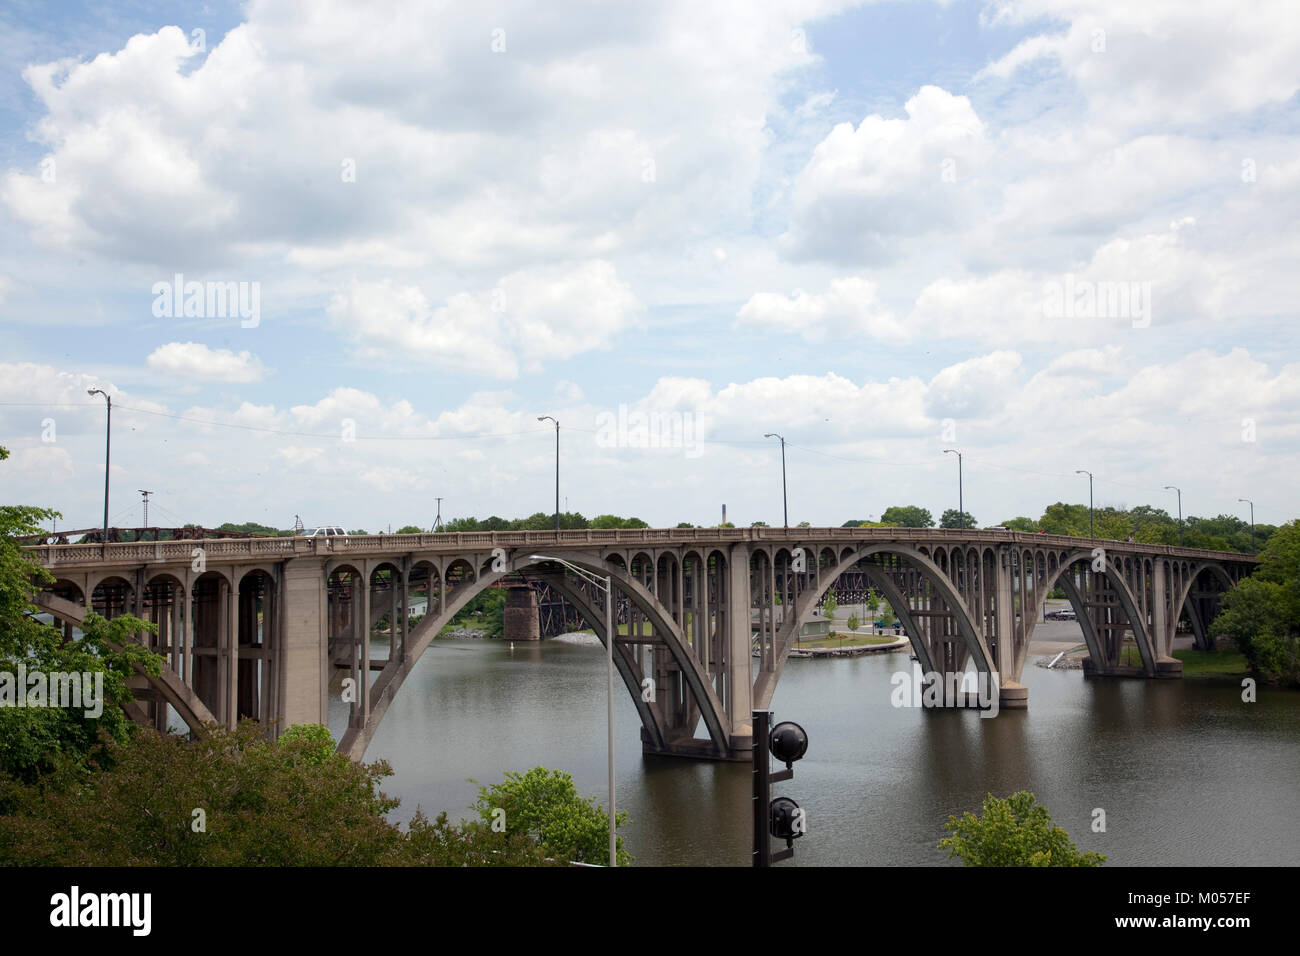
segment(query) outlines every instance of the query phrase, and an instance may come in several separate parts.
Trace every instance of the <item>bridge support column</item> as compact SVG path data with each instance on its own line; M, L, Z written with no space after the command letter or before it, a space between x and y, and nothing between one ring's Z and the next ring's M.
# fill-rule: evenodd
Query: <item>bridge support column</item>
M729 555L724 638L726 650L726 683L724 704L732 728L730 746L733 753L752 750L752 703L753 699L751 602L750 587L750 547L741 544L733 547Z
M327 723L329 674L332 668L328 652L328 631L330 608L321 559L294 559L286 564L281 580L284 628L281 641L283 668L278 733L295 724Z
M1016 626L1016 611L1013 596L1013 575L1010 555L1003 548L999 555L999 563L996 580L995 615L996 669L998 673L999 709L1026 709L1028 705L1028 688L1019 681L1020 674L1016 668L1015 630Z
M530 585L509 586L504 613L504 638L511 641L539 641L541 636L536 593Z

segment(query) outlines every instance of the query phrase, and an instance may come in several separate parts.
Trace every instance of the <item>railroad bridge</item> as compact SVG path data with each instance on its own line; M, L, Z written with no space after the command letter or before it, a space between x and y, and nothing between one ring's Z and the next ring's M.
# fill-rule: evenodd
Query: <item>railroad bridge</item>
M1170 653L1179 620L1187 617L1201 647L1213 645L1207 629L1222 594L1256 566L1251 556L1186 548L1016 532L888 528L703 528L491 532L40 545L29 549L57 580L37 601L70 631L90 608L107 617L128 612L157 624L157 634L139 637L167 661L162 678L137 677L138 718L166 729L169 705L195 733L210 721L229 726L248 716L278 730L297 723L326 723L329 695L355 689L341 751L359 760L394 697L438 632L483 589L512 582L545 585L605 640L603 595L553 557L612 580L616 601L615 664L640 714L643 751L720 759L750 759L752 709L768 707L797 635L831 588L875 590L895 609L923 672L949 675L973 669L996 681L1001 708L1026 708L1029 694L1021 681L1031 639L1050 591L1059 586L1075 609L1089 652L1087 671L1094 676L1180 677L1181 665ZM427 596L427 612L412 628L407 614L416 595ZM1136 644L1140 666L1123 664L1124 642ZM654 680L654 700L642 700L643 679Z

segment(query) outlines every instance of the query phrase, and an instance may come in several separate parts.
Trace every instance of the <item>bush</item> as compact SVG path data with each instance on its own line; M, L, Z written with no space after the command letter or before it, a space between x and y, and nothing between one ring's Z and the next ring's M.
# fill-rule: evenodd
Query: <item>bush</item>
M1003 800L988 794L984 802L982 819L968 812L960 818L950 816L945 828L953 834L940 840L937 849L948 851L950 858L961 858L966 866L1100 866L1106 857L1093 852L1079 853L1064 829L1053 824L1046 809L1037 803L1035 795L1027 791L1021 791Z

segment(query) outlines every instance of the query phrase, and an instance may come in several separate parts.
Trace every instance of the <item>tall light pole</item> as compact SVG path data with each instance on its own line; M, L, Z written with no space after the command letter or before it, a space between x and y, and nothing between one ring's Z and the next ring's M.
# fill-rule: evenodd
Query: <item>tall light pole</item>
M1253 501L1249 499L1239 498L1238 502L1250 504L1250 518L1251 530L1252 548L1256 548L1255 539L1255 533L1254 528L1255 524L1253 514Z
M155 493L152 491L139 489L143 499L143 528L147 529L149 527L148 520L148 497Z
M1164 490L1175 490L1178 495L1179 530L1179 542L1180 548L1183 544L1183 524L1181 504L1181 490L1174 486L1164 486Z
M560 442L560 425L559 420L549 415L538 417L538 421L552 420L555 424L556 440L556 482L555 487L556 491L555 504L555 531L560 532L559 485L559 464Z
M784 437L774 433L765 433L763 437L768 438L775 437L779 439L781 443L782 467L783 508L784 526L788 531L788 504L786 484L785 443Z
M86 390L89 395L99 394L104 397L107 403L106 434L105 475L104 507L103 522L102 555L106 559L107 553L107 539L109 507L109 477L111 442L111 398L106 391L96 388Z
M1093 476L1090 471L1082 470L1076 470L1076 474L1087 474L1089 478L1090 523L1090 538L1095 538L1094 527L1093 504Z
M962 467L962 453L953 449L944 449L944 453L952 453L957 455L959 464L959 527L964 529L964 511L963 490Z
M615 821L614 719L614 678L613 649L615 638L612 595L612 579L608 576L597 576L560 558L536 554L528 556L531 561L552 561L567 567L580 577L598 587L604 587L607 637L607 714L608 736L607 744L608 762L608 786L609 796L608 817L609 839L609 866L617 867Z

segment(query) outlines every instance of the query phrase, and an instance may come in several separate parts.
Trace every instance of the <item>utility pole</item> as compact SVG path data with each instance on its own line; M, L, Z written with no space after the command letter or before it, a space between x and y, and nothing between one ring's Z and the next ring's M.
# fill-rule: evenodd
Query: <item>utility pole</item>
M1179 546L1183 546L1183 522L1181 504L1181 490L1173 486L1164 486L1164 490L1175 490L1178 495L1179 532Z
M1087 474L1089 478L1089 482L1090 496L1089 500L1090 520L1090 537L1095 539L1094 524L1093 493L1093 476L1090 471L1082 470L1076 470L1076 474Z
M944 453L952 453L957 455L959 464L959 528L964 529L964 519L965 515L964 508L963 482L962 471L962 453L953 449L944 449Z
M104 509L103 520L102 557L107 558L109 499L110 455L111 445L111 397L103 390L95 388L87 390L89 395L100 394L105 398L107 405L106 432L105 475Z
M555 494L555 529L557 533L560 531L560 509L559 476L560 432L560 425L559 420L550 415L538 417L538 421L552 420L555 424L556 440L556 471Z
M1249 499L1239 498L1237 502L1244 503L1248 503L1250 507L1251 543L1252 543L1252 548L1256 548L1255 535L1255 525L1253 513L1253 501Z
M765 433L764 438L777 437L781 443L782 471L783 509L784 527L788 531L788 505L786 475L785 446L786 442L782 436L774 433Z
M443 499L442 497L436 497L437 507L437 513L434 526L431 530L435 533L442 531L442 525L440 513L440 504Z

